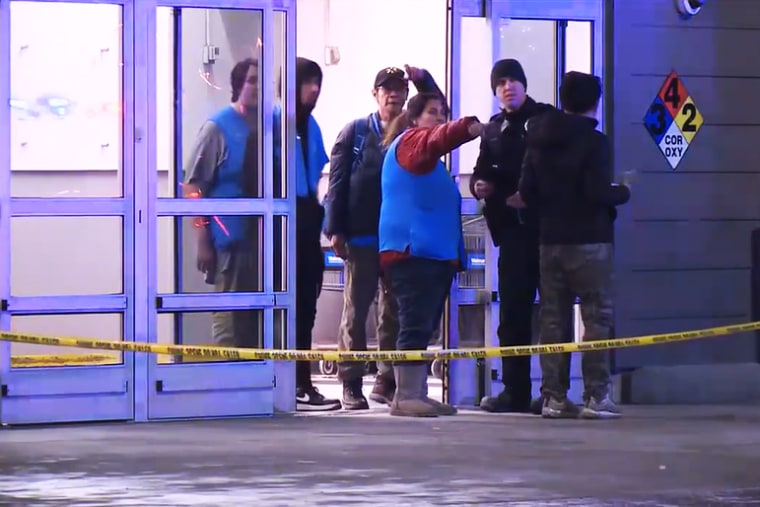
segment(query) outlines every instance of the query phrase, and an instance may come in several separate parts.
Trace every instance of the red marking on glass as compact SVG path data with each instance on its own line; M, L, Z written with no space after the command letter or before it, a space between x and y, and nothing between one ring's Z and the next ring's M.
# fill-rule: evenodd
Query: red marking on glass
M193 190L184 194L188 198L201 198L202 193L200 189L196 189L193 185L179 183L182 188L186 187ZM213 216L212 218L217 224L225 235L229 236L230 235L228 230L221 219L217 216ZM207 226L210 222L207 220L201 218L197 218L194 223L194 227L199 228Z

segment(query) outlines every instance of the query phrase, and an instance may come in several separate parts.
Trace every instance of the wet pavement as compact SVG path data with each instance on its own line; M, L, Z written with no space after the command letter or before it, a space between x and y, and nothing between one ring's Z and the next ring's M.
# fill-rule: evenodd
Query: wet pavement
M512 416L463 411L456 417L415 420L389 417L383 407L359 414L339 412L328 415L282 415L274 418L132 424L107 424L3 429L0 434L0 505L5 506L280 506L425 506L432 505L609 506L760 505L760 406L627 407L626 418L616 421L549 421L531 416Z

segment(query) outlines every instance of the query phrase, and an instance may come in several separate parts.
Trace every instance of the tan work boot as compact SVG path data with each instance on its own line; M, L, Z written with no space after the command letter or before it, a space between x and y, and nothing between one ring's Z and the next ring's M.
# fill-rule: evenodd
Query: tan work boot
M421 377L427 378L427 365L424 363L419 364L415 363L409 364L399 364L394 367L394 371L397 385L395 395L391 404L390 413L393 416L416 417L436 417L439 415L437 409L426 401L425 393L421 388Z
M428 404L433 406L436 410L439 415L446 416L452 416L457 414L458 410L454 406L447 404L443 403L432 398L428 397L428 382L427 369L426 374L421 380L421 388L425 400Z

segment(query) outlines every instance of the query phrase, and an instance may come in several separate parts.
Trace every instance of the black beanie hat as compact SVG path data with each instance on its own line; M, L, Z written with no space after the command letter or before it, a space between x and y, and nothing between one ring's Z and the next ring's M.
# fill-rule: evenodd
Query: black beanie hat
M521 64L516 59L503 59L496 62L493 66L491 73L491 85L494 96L499 79L510 78L522 83L527 91L527 79Z

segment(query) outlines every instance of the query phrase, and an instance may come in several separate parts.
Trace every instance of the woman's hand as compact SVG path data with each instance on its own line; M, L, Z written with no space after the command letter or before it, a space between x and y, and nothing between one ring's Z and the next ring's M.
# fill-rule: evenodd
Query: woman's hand
M485 126L476 119L474 119L468 126L468 131L470 135L474 138L482 135L484 131Z
M423 69L405 64L404 66L407 76L410 81L417 81L423 79L425 76L425 70Z

